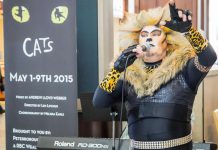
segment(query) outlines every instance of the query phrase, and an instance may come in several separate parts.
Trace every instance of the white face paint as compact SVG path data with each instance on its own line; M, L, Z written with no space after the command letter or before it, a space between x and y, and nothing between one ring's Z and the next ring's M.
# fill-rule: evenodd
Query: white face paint
M159 28L155 26L146 26L141 30L139 38L139 44L142 45L147 45L149 44L151 48L148 50L144 52L144 56L143 58L145 62L155 62L163 59L166 55L166 50L167 46L166 37L165 33Z

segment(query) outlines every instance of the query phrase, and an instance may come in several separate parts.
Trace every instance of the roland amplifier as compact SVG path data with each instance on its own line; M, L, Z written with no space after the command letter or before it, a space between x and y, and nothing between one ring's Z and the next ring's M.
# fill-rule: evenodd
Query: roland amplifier
M113 143L112 139L96 138L75 138L57 137L39 137L37 145L37 150L112 150ZM120 146L119 150L128 150L129 148L129 140L120 140L119 146ZM115 146L116 150L118 150L118 139L116 139L115 144L116 142Z

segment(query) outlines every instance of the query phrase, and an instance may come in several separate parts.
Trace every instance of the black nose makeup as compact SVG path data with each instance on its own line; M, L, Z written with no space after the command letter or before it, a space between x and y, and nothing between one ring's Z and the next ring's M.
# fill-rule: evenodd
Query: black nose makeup
M152 38L149 38L145 41L147 42L151 42L152 40Z

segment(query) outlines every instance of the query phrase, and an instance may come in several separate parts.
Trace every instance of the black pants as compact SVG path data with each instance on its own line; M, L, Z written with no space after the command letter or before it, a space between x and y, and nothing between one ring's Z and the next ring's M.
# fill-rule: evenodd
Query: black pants
M129 124L129 130L128 130L130 138L137 141L162 141L174 139L182 137L189 135L191 131L191 127L190 123L177 121L163 118L143 118L131 124ZM171 148L163 149L166 150L192 150L192 142L179 146ZM134 150L138 150L136 149L131 149Z

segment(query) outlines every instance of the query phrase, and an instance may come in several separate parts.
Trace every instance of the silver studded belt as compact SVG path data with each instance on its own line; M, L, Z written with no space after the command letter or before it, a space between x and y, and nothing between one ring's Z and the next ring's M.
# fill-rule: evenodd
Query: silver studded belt
M174 147L186 144L190 142L191 140L192 142L192 134L190 133L189 135L179 138L170 140L162 141L136 141L131 139L130 142L130 146L131 148L142 149L162 149Z

